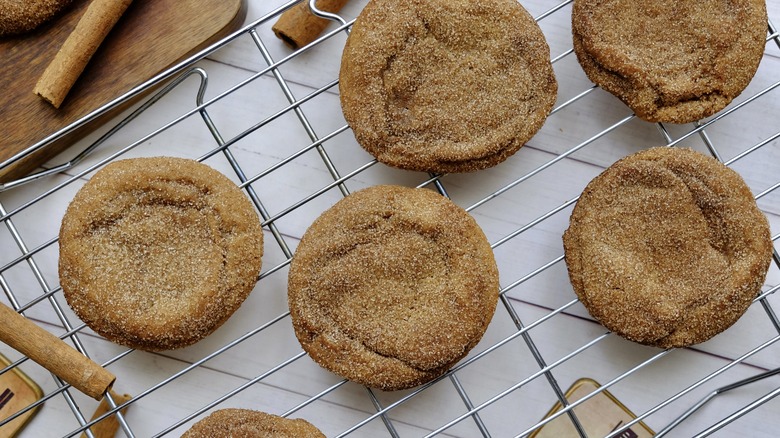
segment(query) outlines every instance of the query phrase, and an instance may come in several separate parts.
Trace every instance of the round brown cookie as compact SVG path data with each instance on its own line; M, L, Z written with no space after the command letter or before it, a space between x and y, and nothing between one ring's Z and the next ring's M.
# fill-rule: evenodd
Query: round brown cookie
M475 171L496 165L514 153L541 128L556 99L557 86L550 60L549 48L538 25L516 0L492 0L475 2L470 0L371 0L361 12L352 29L343 52L340 73L340 95L343 112L359 144L383 163L404 169L442 173Z
M33 30L42 24L52 19L72 3L72 0L0 0L0 37L4 36L21 34L29 32Z
M241 304L253 289L260 271L263 248L263 236L258 216L248 199L234 183L217 171L196 161L178 158L158 157L122 160L107 165L80 189L68 207L61 224L59 269L60 283L68 303L82 320L96 332L116 343L145 350L165 350L183 347L194 343L216 330Z
M729 327L743 314L760 291L772 257L772 245L767 219L757 207L751 192L739 175L716 160L692 150L666 147L650 149L628 156L616 162L587 185L572 213L569 227L563 235L566 262L573 289L591 315L610 330L632 341L661 348L682 347L705 341Z
M642 119L652 122L687 123L707 117L722 109L744 90L756 72L764 50L767 24L765 0L696 0L688 1L666 0L575 0L572 15L572 28L575 53L589 79L620 99Z
M291 264L288 285L289 306L296 336L309 355L324 368L355 382L385 390L409 388L429 381L443 374L474 347L482 337L495 311L499 289L497 268L490 245L474 219L465 211L446 198L430 190L391 186L376 186L353 193L341 200L315 220L301 240Z
M305 420L301 419L290 419L258 411L244 409L228 408L215 411L210 415L194 424L190 429L183 434L181 438L301 438L325 438L325 435L314 426Z

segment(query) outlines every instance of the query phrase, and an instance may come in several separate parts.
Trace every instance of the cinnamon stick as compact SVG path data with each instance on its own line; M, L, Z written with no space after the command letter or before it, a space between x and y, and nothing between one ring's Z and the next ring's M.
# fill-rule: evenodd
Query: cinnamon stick
M289 45L292 49L297 49L306 45L315 40L321 33L331 20L319 17L313 14L310 9L308 0L304 0L282 14L272 28L275 35ZM338 13L348 0L316 0L316 8L325 12Z
M93 361L80 353L63 341L5 305L0 304L0 340L28 357L80 391L89 396L99 400L111 386L115 380L115 376Z
M110 438L114 437L120 426L119 422L115 414L109 416L98 422L89 428L94 438ZM90 421L94 420L110 411L112 408L107 398L103 398L92 416ZM110 394L116 406L123 404L133 398L128 394L120 395L111 390ZM129 405L119 410L123 415L129 406ZM86 438L87 436L85 431L79 438Z
M97 49L132 1L133 0L93 0L87 8L73 31L69 36L37 82L33 92L52 104L55 108L59 108L68 93Z

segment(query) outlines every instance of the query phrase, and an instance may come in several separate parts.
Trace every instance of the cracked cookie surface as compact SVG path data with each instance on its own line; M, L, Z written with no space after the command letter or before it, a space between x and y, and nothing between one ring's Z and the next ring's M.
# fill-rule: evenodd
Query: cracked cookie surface
M131 347L147 350L165 350L183 347L194 343L211 333L229 318L254 288L261 265L263 237L258 216L249 200L233 182L217 171L196 161L177 158L156 157L122 160L109 164L94 175L78 192L68 207L61 224L59 270L60 282L67 302L88 326L111 341Z
M772 255L772 246L767 219L758 208L749 189L739 175L716 160L689 149L661 147L636 153L619 160L590 182L578 200L563 238L566 262L574 291L592 316L610 330L635 342L665 348L687 346L705 341L729 327L745 312L763 285Z
M754 76L764 51L767 25L766 3L762 0L701 0L687 1L665 0L658 1L610 0L575 0L572 13L572 27L574 50L582 67L589 79L620 99L642 119L652 122L684 123L696 121L720 111L742 92Z
M367 4L356 21L346 43L341 62L339 88L343 112L359 144L383 163L404 169L433 172L469 172L493 166L511 156L541 128L556 99L557 86L550 60L549 48L539 26L516 0L492 0L476 2L468 0L373 0Z
M429 381L444 373L478 343L491 320L498 298L498 273L492 250L483 233L471 216L446 198L430 190L390 186L378 186L353 193L322 214L306 232L296 251L289 273L288 298L295 333L304 349L324 368L361 384L387 390L409 388Z

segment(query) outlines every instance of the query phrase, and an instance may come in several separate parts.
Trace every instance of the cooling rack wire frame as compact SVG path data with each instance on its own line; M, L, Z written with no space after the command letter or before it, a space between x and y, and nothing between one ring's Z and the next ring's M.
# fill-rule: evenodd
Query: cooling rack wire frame
M543 417L556 401L566 406L555 416L566 416L584 436L574 409L602 390L611 391L638 416L609 434L618 437L641 420L665 436L706 436L722 429L750 436L773 436L780 426L777 409L780 326L775 310L780 277L778 250L761 293L739 323L709 342L688 349L662 350L638 346L611 334L590 319L571 291L563 262L561 236L578 195L590 179L621 156L652 145L689 146L711 154L744 176L771 223L775 248L780 237L780 90L780 35L769 21L766 53L754 81L734 103L714 117L689 125L650 124L636 119L621 103L586 81L571 50L569 19L571 2L522 1L547 35L560 88L558 101L543 129L508 162L473 175L432 175L394 170L373 161L355 142L338 108L338 55L362 1L346 7L320 39L296 52L285 49L269 30L273 21L296 2L283 3L223 40L119 98L115 104L167 81L155 94L77 145L75 156L61 158L39 174L0 186L0 281L7 303L117 374L117 390L134 395L124 406L110 402L126 436L177 436L214 408L241 407L308 419L330 436L526 436L550 420ZM381 182L426 187L448 196L475 216L493 245L501 274L500 305L483 341L460 363L438 381L407 391L384 393L343 381L318 367L302 352L293 335L286 304L286 271L299 237L316 216L349 192ZM220 330L191 348L156 354L128 350L101 339L76 318L64 302L57 280L57 229L66 204L94 170L115 159L146 155L175 155L196 158L222 171L241 186L259 211L266 234L264 264L258 285L246 303ZM18 368L31 375L44 389L44 399L19 413L44 405L28 427L32 436L75 436L87 431L95 403L4 345L0 351L14 361L2 373ZM592 377L602 384L596 393L572 404L565 399L566 388L580 377ZM238 58L254 70L230 68L224 60ZM175 114L164 121L158 114Z

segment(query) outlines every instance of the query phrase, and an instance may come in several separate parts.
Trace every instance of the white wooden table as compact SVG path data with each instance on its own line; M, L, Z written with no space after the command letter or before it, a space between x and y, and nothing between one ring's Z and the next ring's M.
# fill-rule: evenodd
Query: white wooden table
M0 277L5 305L12 296L27 317L59 336L74 328L79 342L88 355L118 376L115 389L135 396L124 419L134 437L177 436L214 408L239 407L305 418L329 435L422 437L433 432L447 436L515 436L530 432L571 384L583 376L597 380L655 431L661 430L715 388L780 367L780 331L774 314L780 306L780 271L776 257L762 291L766 292L730 330L694 348L665 352L631 343L605 331L575 299L566 275L561 240L574 200L591 178L622 156L652 146L672 144L716 154L745 178L769 219L776 249L780 232L780 37L771 34L763 61L751 85L729 108L699 125L655 125L636 119L620 101L590 84L571 52L570 2L521 0L548 37L560 92L555 110L539 133L513 157L493 168L472 174L448 175L433 180L427 174L397 170L377 163L357 145L342 116L338 98L337 73L346 33L335 23L325 32L334 32L316 45L296 54L272 35L271 28L283 0L250 0L246 28L196 64L209 76L202 108L213 123L213 133L195 107L200 76L192 75L114 134L83 161L66 172L0 193L3 223L0 228ZM424 389L384 393L344 381L319 367L303 353L292 331L286 300L287 265L299 239L313 219L348 192L381 183L438 188L472 213L495 246L503 297L484 339L453 373ZM262 208L266 241L262 277L252 295L232 318L214 334L190 348L156 354L127 350L95 335L71 313L58 287L56 238L60 220L69 200L96 168L115 157L169 155L199 158L241 183L230 161L252 182L245 187ZM678 426L669 436L692 436L747 407L748 414L727 422L720 436L777 436L780 426L780 399L751 406L754 401L780 391L780 377L770 377L719 396ZM88 419L98 403L72 389L62 390L47 371L29 360L17 365L43 388L47 400L21 436L27 437L69 436L80 433L79 413ZM91 144L124 116L119 117L49 163L59 164ZM350 23L366 1L353 0L339 14ZM768 0L770 18L780 22L780 0ZM21 356L1 343L0 352L15 361Z

